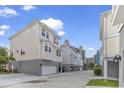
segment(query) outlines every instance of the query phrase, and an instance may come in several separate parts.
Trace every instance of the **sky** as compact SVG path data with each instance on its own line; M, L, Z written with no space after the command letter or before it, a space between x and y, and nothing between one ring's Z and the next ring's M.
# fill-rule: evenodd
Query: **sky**
M19 5L17 6L13 5L9 6L0 6L0 46L4 46L9 47L9 37L10 37L20 30L23 27L30 23L34 20L39 20L44 23L46 24L54 30L61 38L61 39L60 43L63 44L64 40L68 39L71 45L76 47L83 46L83 47L86 51L86 56L88 57L92 57L101 46L101 43L99 38L100 30L100 14L103 12L110 10L112 6L105 6L101 5L97 6L93 5L88 6L84 5L78 6L54 6L47 6L43 5L39 6L30 6L32 5L24 6Z

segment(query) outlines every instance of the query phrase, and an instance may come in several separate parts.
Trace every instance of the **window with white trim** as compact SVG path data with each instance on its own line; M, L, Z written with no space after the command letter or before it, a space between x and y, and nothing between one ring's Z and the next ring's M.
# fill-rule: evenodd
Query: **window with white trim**
M45 50L47 53L48 49L48 46L46 44L45 46Z
M45 28L42 28L42 36L45 37Z
M46 38L49 39L49 34L50 33L46 32Z

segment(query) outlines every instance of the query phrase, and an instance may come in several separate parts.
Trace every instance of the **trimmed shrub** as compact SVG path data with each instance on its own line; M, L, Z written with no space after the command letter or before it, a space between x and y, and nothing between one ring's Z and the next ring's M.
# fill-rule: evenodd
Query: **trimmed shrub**
M93 70L95 75L97 76L101 75L102 71L102 69L100 65L95 65Z

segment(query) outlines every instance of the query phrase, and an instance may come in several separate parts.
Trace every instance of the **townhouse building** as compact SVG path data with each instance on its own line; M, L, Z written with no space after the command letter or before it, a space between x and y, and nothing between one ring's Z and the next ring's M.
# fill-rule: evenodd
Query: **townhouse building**
M59 43L60 37L49 27L46 24L42 23L38 20L35 20L31 22L31 23L27 25L11 37L10 38L10 48L11 54L15 57L16 61L11 65L14 65L14 70L18 72L29 73L29 74L42 75L52 74L55 73L60 72L62 61L62 57Z
M62 53L62 59L63 67L65 71L80 71L82 69L83 65L83 64L85 61L85 49L84 51L81 45L79 48L77 48L75 47L70 45L69 41L67 40L66 39L64 43L61 47Z
M104 78L112 77L117 78L119 77L119 64L118 62L114 62L113 60L115 56L119 54L119 38L120 38L118 29L119 27L119 25L113 26L111 22L112 13L111 9L110 11L107 11L101 14L100 25L100 38L102 45L102 50L101 57L100 61L102 61L101 64L103 61L104 74Z
M120 50L119 51L119 55L121 58L119 61L119 84L120 86L124 86L124 6L122 5L116 5L112 6L112 13L111 22L113 26L119 25L118 30L118 31L120 35L119 44L120 42L119 46Z

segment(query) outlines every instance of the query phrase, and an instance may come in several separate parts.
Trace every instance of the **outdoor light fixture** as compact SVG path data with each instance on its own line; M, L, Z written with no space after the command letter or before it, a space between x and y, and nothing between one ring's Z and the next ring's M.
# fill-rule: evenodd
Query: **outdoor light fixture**
M121 61L121 56L120 55L116 55L114 58L114 62L116 63L120 61Z

